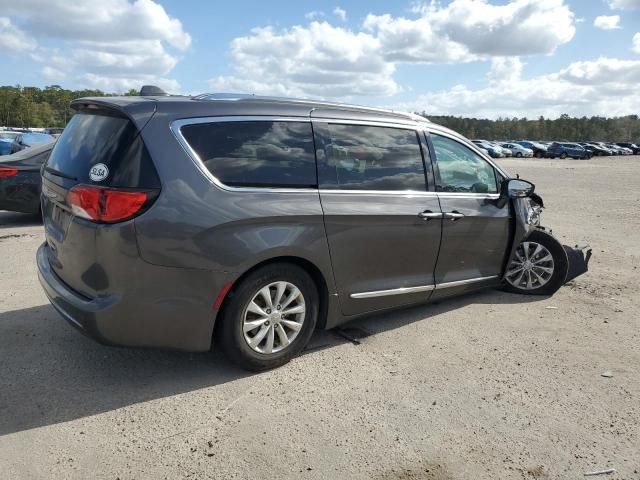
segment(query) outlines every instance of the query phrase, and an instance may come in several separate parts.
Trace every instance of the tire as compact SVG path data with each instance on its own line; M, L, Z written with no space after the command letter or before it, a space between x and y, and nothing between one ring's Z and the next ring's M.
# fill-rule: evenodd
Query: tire
M248 370L255 371L262 371L278 367L286 363L303 349L311 338L317 322L319 307L319 294L314 281L306 271L296 265L285 263L265 265L251 273L230 291L221 312L220 324L216 337L216 341L230 360ZM282 312L286 309L285 304L294 292L293 287L299 290L300 295L288 305L290 310L303 308L305 313L298 313L285 317L278 317L278 305L273 305L274 309L269 308L265 297L261 293L267 286L272 303L277 299L280 284L291 285L281 294ZM269 316L256 313L248 308L255 299L254 305L259 306L262 313L269 312ZM244 333L245 322L257 324L255 328ZM282 334L292 338L289 344L283 346ZM287 326L296 323L302 326L298 330L294 330ZM249 344L251 339L258 342L254 347ZM265 328L267 333L258 338ZM268 353L270 339L272 352Z
M567 254L563 246L550 234L542 230L535 230L519 245L516 256L510 263L505 274L504 289L513 293L532 295L553 295L565 282L569 266ZM516 269L524 264L519 259L527 256L523 254L525 248L528 248L529 259L533 265L529 272ZM547 254L551 256L551 261L544 261ZM539 245L543 248L536 254ZM551 273L542 269L551 269ZM521 271L523 275L519 278ZM541 278L543 281L536 280Z
M561 153L559 158L564 160L565 159L566 159L568 155L567 154L566 152L563 152Z
M522 153L521 152L517 152L515 156L517 157L515 158L520 158L522 157Z

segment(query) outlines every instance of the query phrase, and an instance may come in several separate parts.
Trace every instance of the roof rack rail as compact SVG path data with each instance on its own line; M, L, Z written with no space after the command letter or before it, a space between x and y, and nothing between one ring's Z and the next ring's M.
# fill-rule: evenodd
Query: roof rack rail
M236 101L246 99L251 99L267 101L279 101L295 103L316 104L320 106L331 108L343 108L356 109L364 111L381 112L405 117L416 121L431 122L428 118L422 116L414 113L395 111L391 109L358 105L320 100L273 96L263 96L246 93L204 93L193 97L194 100L217 101Z

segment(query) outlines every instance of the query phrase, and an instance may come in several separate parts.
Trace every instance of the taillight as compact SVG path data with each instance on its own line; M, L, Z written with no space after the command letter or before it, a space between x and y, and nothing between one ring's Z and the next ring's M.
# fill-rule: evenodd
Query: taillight
M67 200L75 215L85 219L97 222L114 223L129 219L137 215L145 207L155 199L157 192L124 190L84 185L79 185L74 187L69 191Z
M4 178L11 177L17 175L18 171L17 169L8 167L0 166L0 178Z

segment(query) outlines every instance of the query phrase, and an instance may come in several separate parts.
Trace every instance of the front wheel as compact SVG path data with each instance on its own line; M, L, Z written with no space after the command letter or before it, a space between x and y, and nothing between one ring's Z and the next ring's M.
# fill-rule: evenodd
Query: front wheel
M563 160L567 158L567 156L568 156L566 152L562 152L560 156L560 159L564 159Z
M277 367L286 363L303 349L311 337L316 325L319 308L319 296L315 283L306 271L296 265L283 263L268 265L258 269L250 274L230 292L221 313L220 327L216 340L229 358L236 363L249 370L260 371Z
M516 293L535 295L552 295L564 284L568 270L568 257L562 245L550 234L541 230L534 230L517 248L515 254L508 267L505 276L505 288L509 291Z
M522 157L522 153L521 152L517 152L515 156L517 157L515 158L520 158Z

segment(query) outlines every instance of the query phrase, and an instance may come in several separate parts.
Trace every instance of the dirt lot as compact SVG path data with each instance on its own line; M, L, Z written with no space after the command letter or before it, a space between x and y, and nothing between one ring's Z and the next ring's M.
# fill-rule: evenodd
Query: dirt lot
M591 272L566 286L551 298L531 298L492 291L360 320L357 326L373 333L357 346L329 332L318 332L309 351L283 368L252 376L232 366L219 354L197 354L106 348L74 332L50 307L37 282L33 253L43 239L42 228L30 217L0 211L0 478L140 479L145 478L284 478L437 479L580 478L588 471L613 468L619 473L597 478L640 479L640 252L640 157L584 160L504 160L507 169L535 182L547 205L542 221L567 243L590 243L594 249Z

